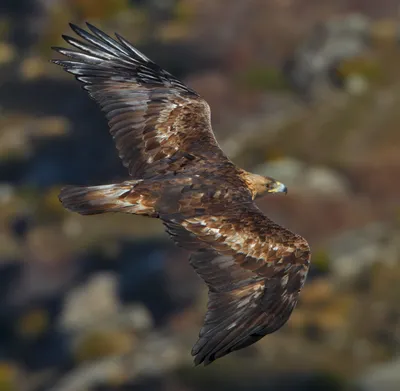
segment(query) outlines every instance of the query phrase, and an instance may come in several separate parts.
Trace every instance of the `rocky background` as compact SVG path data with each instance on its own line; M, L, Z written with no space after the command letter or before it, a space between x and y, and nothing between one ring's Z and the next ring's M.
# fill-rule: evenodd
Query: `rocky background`
M0 11L0 391L131 391L262 391L394 391L400 389L400 3L396 0L59 0L1 0ZM158 222L124 214L83 217L62 210L56 195L63 184L93 184L125 179L126 173L118 159L103 115L74 79L49 62L52 46L60 45L71 21L81 25L87 20L110 32L118 31L164 67L198 90L212 106L214 130L220 143L233 160L245 168L278 178L289 186L289 195L264 198L259 205L270 217L308 238L313 250L313 266L297 309L283 329L256 344L205 367L193 368L190 353L205 312L207 290L188 264L186 254L172 245Z

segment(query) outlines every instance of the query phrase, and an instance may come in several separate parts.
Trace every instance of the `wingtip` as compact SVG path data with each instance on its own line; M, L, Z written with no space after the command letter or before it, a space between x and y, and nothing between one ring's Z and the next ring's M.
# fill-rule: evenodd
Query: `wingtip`
M131 44L123 37L119 34L116 32L114 32L115 37L119 40L119 42L129 49L133 50L132 49Z
M62 52L66 49L65 48L58 46L52 46L51 49L56 52L61 54L65 54Z
M209 365L217 359L213 356L215 355L206 355L198 353L194 354L192 350L192 356L194 357L193 361L194 365L194 367L196 367L202 364L205 367Z
M90 32L89 32L83 28L80 27L72 23L70 23L70 26L73 31L80 37L86 40L91 36ZM85 22L86 25L93 34L93 32L95 33L96 28L88 23L89 22Z
M53 50L60 54L66 56L67 54L65 53L69 50L62 47L58 47L56 46L51 48L53 49Z
M82 30L77 24L70 22L68 23L71 29L75 32L77 31L75 30Z
M85 22L86 25L89 30L94 34L99 37L106 37L110 39L113 39L106 34L106 33L101 30L96 26L88 22Z
M61 60L51 59L48 61L53 64L55 64L61 66L62 66Z
M90 30L95 33L97 32L95 31L99 31L99 28L98 28L94 25L88 22L85 22L85 24L89 30Z
M197 357L194 357L193 362L193 366L195 367L199 367L203 362L204 364L204 360L202 360L199 356L195 356ZM205 364L204 365L205 367Z
M198 354L198 350L196 350L196 345L194 345L191 351L191 356L193 357L193 361L194 367L196 367L200 365L203 361L202 357Z
M61 36L65 42L66 41L68 44L70 40L73 39L71 36L64 34L61 35Z
M123 46L132 52L136 56L144 62L147 63L153 63L153 61L151 60L133 45L126 39L121 35L116 32L114 33L116 37Z

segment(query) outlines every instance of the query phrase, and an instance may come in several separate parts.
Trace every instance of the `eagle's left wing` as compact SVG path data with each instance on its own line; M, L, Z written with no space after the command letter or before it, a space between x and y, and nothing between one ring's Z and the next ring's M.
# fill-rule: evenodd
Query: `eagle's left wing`
M209 363L231 352L252 344L264 336L277 330L285 324L296 305L300 291L306 279L310 260L310 250L306 241L301 237L275 224L263 215L254 205L249 208L239 208L229 215L208 216L186 219L180 223L166 222L167 229L177 244L192 251L190 262L196 271L209 286L209 298L207 314L197 342L192 351L196 364Z
M62 36L74 49L58 47L52 48L69 59L52 60L77 78L106 114L110 130L123 163L132 177L138 179L178 171L182 165L198 165L195 157L209 161L226 161L227 159L219 147L212 131L209 105L198 94L175 77L152 61L119 35L114 39L88 23L89 32L71 24L71 28L82 40L67 36Z

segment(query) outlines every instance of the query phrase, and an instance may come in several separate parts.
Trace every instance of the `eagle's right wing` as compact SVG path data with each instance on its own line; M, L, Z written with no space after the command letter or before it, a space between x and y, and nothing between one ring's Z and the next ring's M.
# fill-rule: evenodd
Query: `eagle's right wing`
M196 271L209 286L209 300L207 314L197 342L192 351L196 364L203 362L207 364L224 355L252 344L264 336L277 330L287 321L298 300L299 293L306 279L310 260L310 250L306 241L302 238L268 220L256 207L239 208L228 216L203 216L196 218L187 219L179 224L172 222L165 222L168 231L177 244L192 251L190 262Z
M308 267L303 265L293 265L286 270L278 268L267 278L244 269L235 263L234 257L220 254L214 251L196 252L190 260L196 271L207 283L209 288L207 313L197 341L192 350L196 364L204 363L205 365L235 350L241 349L254 343L266 335L276 331L285 324L297 303L299 292L304 282Z
M197 164L191 162L196 156L207 160L227 159L219 147L212 131L210 119L210 110L206 101L176 78L149 59L118 34L115 40L88 23L92 34L74 25L70 26L83 41L67 36L62 37L76 49L52 48L70 59L68 60L52 60L77 78L106 114L111 132L124 165L128 168L131 176L135 178L150 177L157 174L157 170L164 170L160 173L178 170L182 161L186 164Z

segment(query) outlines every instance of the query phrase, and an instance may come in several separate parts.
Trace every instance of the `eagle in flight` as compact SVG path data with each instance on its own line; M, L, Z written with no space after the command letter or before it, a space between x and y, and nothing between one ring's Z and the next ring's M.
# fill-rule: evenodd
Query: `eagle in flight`
M272 178L254 174L237 167L221 150L212 131L209 105L198 94L148 58L118 34L112 38L91 24L87 24L89 32L71 24L71 28L81 39L62 36L74 49L52 48L68 58L53 61L75 76L105 113L112 136L124 165L129 171L130 179L120 183L85 187L69 186L62 189L59 198L65 208L83 215L117 212L136 214L160 219L176 244L190 251L190 263L209 288L207 313L197 341L192 350L195 364L207 364L231 352L248 346L283 326L295 307L310 265L310 249L306 240L272 221L261 212L254 202L257 197L270 193L287 192L286 186Z

